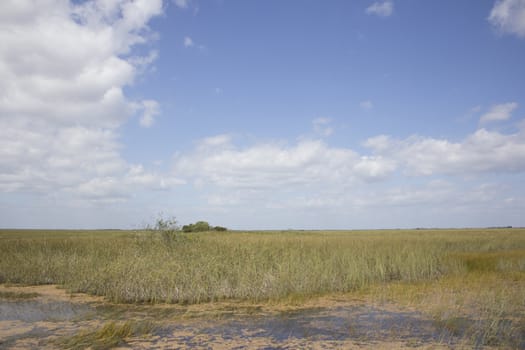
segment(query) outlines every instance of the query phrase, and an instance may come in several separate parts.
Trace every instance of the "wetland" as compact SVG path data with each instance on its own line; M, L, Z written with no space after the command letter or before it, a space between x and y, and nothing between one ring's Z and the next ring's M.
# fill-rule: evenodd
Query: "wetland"
M178 233L168 240L157 232L135 231L0 231L0 348L97 349L122 348L145 349L201 348L226 349L347 348L351 349L394 348L525 348L525 229L500 230L440 230L235 232L188 235Z

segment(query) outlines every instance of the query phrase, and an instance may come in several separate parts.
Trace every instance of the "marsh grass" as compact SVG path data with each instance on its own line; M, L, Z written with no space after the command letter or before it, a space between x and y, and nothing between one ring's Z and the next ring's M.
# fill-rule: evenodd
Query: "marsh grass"
M362 293L373 300L381 302L392 302L431 315L436 325L444 334L448 334L464 339L469 347L495 346L507 348L525 348L525 272L523 268L524 250L510 250L506 252L471 253L449 254L450 263L456 265L460 260L464 263L463 268L453 274L445 275L438 279L413 283L399 281L387 284L374 285Z
M110 349L123 344L132 337L143 337L149 335L151 335L155 327L152 322L146 321L127 321L122 323L108 322L98 329L91 331L82 331L75 335L63 337L56 340L56 344L66 349L84 349L89 348L95 350L99 350Z
M397 280L413 281L438 277L443 272L440 260L443 252L424 239L362 233L353 234L331 233L309 233L284 235L275 233L258 233L186 234L167 244L162 236L156 236L147 231L124 237L97 239L67 237L63 239L32 238L0 240L0 282L32 284L60 284L74 292L85 292L105 296L115 302L143 302L196 303L227 299L269 300L355 290L374 282Z
M179 233L170 238L152 231L0 231L0 283L43 284L59 284L73 292L84 292L104 296L110 301L121 303L178 303L183 305L225 300L236 300L300 304L313 297L333 293L356 293L379 302L392 302L416 309L432 316L438 328L465 339L470 346L494 345L515 348L525 347L525 229L501 229L497 230L419 230L351 231L214 232L193 234ZM128 336L129 325L108 323L108 327L67 340L71 349L79 344L96 343L103 347L108 343L119 342Z
M28 299L32 299L38 297L40 294L33 292L29 293L25 292L20 292L4 291L0 291L0 299L21 300Z
M291 301L328 293L356 291L377 283L430 281L446 275L468 273L478 269L497 271L515 270L523 271L525 267L525 237L523 230L503 230L411 231L333 231L237 232L186 234L180 233L172 240L150 231L136 232L115 231L47 232L40 235L34 232L0 232L0 283L45 284L59 284L74 292L84 292L104 296L114 302L190 304L228 299L236 299L260 301L290 299Z

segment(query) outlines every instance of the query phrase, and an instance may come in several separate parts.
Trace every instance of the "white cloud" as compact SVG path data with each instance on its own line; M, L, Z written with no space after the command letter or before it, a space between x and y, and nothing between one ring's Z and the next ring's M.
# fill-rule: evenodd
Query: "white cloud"
M144 100L142 102L143 114L140 120L140 125L144 127L149 127L153 125L154 121L154 117L160 113L159 108L159 104L154 100Z
M374 181L383 179L389 176L396 170L397 166L396 161L391 159L387 159L380 156L362 156L360 160L353 168L354 174L365 180L370 181Z
M123 87L132 83L136 74L136 65L142 65L156 56L154 52L142 59L138 57L126 59L121 55L128 54L133 46L146 41L148 32L147 21L162 11L161 1L89 1L75 6L67 2L49 0L45 2L37 2L34 7L23 13L23 5L14 5L17 1L3 1L1 6L7 13L12 12L25 18L25 22L6 20L0 31L0 55L2 84L0 104L0 115L5 117L44 118L57 123L90 125L100 127L114 127L120 125L133 110L132 105L123 94Z
M375 137L364 142L376 154L394 160L410 174L415 175L473 175L481 173L509 173L525 171L525 135L520 132L513 134L504 134L480 129L468 136L462 142L452 142L448 140L413 136L403 140L396 140L385 136Z
M509 102L511 103L506 103L492 106L488 112L484 114L480 117L480 123L483 124L491 122L502 121L510 119L511 114L519 105L515 102Z
M218 135L210 137L204 139L199 142L199 148L202 149L207 149L211 147L228 147L231 143L231 136L226 134L221 134L223 135Z
M188 8L189 4L189 0L173 0L173 3L178 7L183 9Z
M71 188L83 182L88 178L102 177L125 171L126 164L119 156L119 146L116 140L116 134L111 130L98 129L76 126L56 128L43 122L32 123L30 128L23 125L25 121L21 120L14 123L4 120L0 121L0 141L2 145L0 149L0 189L5 192L20 190L32 192L45 192L51 189Z
M201 51L202 52L207 50L206 46L199 44L195 43L193 39L191 37L187 36L183 38L183 46L186 48L195 48Z
M148 68L152 68L150 69L154 71L155 67L151 67L153 62L158 58L158 52L154 50L153 50L146 56L133 56L128 59L128 62L132 64L139 72L143 72L144 71Z
M317 118L312 121L313 127L314 132L320 136L325 137L326 137L330 136L333 132L333 128L329 126L331 122L331 118L319 117L321 118Z
M489 22L498 30L504 33L514 34L521 38L525 38L525 0L499 0L495 2L488 18Z
M184 39L183 43L184 47L189 48L189 47L193 47L194 46L194 42L193 41L190 37L186 36Z
M156 59L157 53L152 51L143 56L134 55L134 47L152 40L153 36L148 26L149 19L162 13L162 0L98 0L73 3L62 0L47 0L34 2L7 0L0 3L0 143L0 191L51 194L61 193L82 197L96 197L121 198L137 188L161 187L160 182L172 183L172 179L153 174L146 175L151 181L134 182L129 170L134 168L122 158L118 129L129 117L142 110L141 126L150 126L160 107L154 100L132 101L124 94L124 88L132 84L139 73Z
M158 174L149 172L145 170L143 166L139 164L140 165L132 165L128 167L128 171L123 178L123 184L131 186L140 186L151 189L158 190L163 190L172 187L172 186L187 183L180 179L172 177L168 177Z
M372 137L366 140L363 144L366 147L372 149L377 152L380 153L386 151L390 148L392 141L392 140L389 136L385 135L377 135L379 136Z
M459 189L442 186L442 182L434 180L440 176L451 176L459 180L489 174L505 174L525 172L525 133L505 134L480 129L458 142L428 137L413 136L405 139L395 139L386 135L381 135L365 140L364 145L370 152L360 153L349 148L331 147L321 140L301 140L293 144L275 142L261 143L240 147L235 145L230 135L220 135L201 140L192 152L175 156L174 171L177 177L192 181L198 191L206 191L209 205L243 206L249 203L255 207L276 208L289 208L329 206L352 206L362 208L366 206L413 205L420 203L435 204L435 200L448 200L457 195ZM417 188L396 190L392 185L393 181L403 176L418 177L434 184L423 191ZM464 205L457 197L458 206Z
M342 186L354 182L374 180L386 176L395 170L395 164L391 161L382 157L361 157L355 152L349 149L328 147L325 143L319 140L309 140L301 141L291 146L278 143L268 143L258 144L242 149L235 147L230 138L220 135L216 137L203 140L193 153L177 156L174 169L177 175L194 179L201 183L207 183L226 188L248 189L255 190L286 187L290 189L296 187L329 184L333 186L338 184Z
M113 177L106 177L104 178L93 178L79 185L75 190L75 195L79 195L85 198L93 200L99 200L112 202L125 200L129 195L125 186L117 179Z
M375 136L364 143L371 151L360 153L349 148L332 147L321 140L300 140L294 143L270 142L238 146L230 135L220 135L202 140L192 152L176 155L174 163L174 171L177 177L185 178L203 198L198 211L210 219L231 221L236 227L278 228L289 227L302 228L412 227L475 226L520 223L520 210L524 208L521 193L488 175L525 172L525 134L502 134L481 129L458 142L415 136L400 140L384 135Z
M366 9L365 12L370 15L376 15L382 17L387 17L391 15L392 15L394 7L392 1L388 0L381 2L375 2Z
M366 111L371 110L374 106L372 102L373 101L367 100L360 102L360 105L361 109L366 110Z

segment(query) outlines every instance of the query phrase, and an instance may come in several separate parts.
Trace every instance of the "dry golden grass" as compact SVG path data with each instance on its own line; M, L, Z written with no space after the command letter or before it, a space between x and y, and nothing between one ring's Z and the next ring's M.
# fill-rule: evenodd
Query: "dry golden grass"
M435 280L440 277L471 272L480 268L484 271L523 271L525 266L525 239L524 230L483 230L339 231L230 232L226 233L180 234L167 237L155 232L97 231L22 232L0 231L0 283L47 284L62 284L71 290L106 296L112 301L125 302L144 302L195 303L226 299L270 300L358 290L377 283L402 281L411 282Z

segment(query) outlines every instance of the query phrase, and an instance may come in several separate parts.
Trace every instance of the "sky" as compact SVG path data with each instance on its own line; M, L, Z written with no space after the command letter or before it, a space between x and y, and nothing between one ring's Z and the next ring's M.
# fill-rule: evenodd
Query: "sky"
M374 229L385 228L525 226L525 0L377 0L288 0L4 0L0 2L0 228L142 228L159 217L176 218L181 225L201 220L233 229Z

